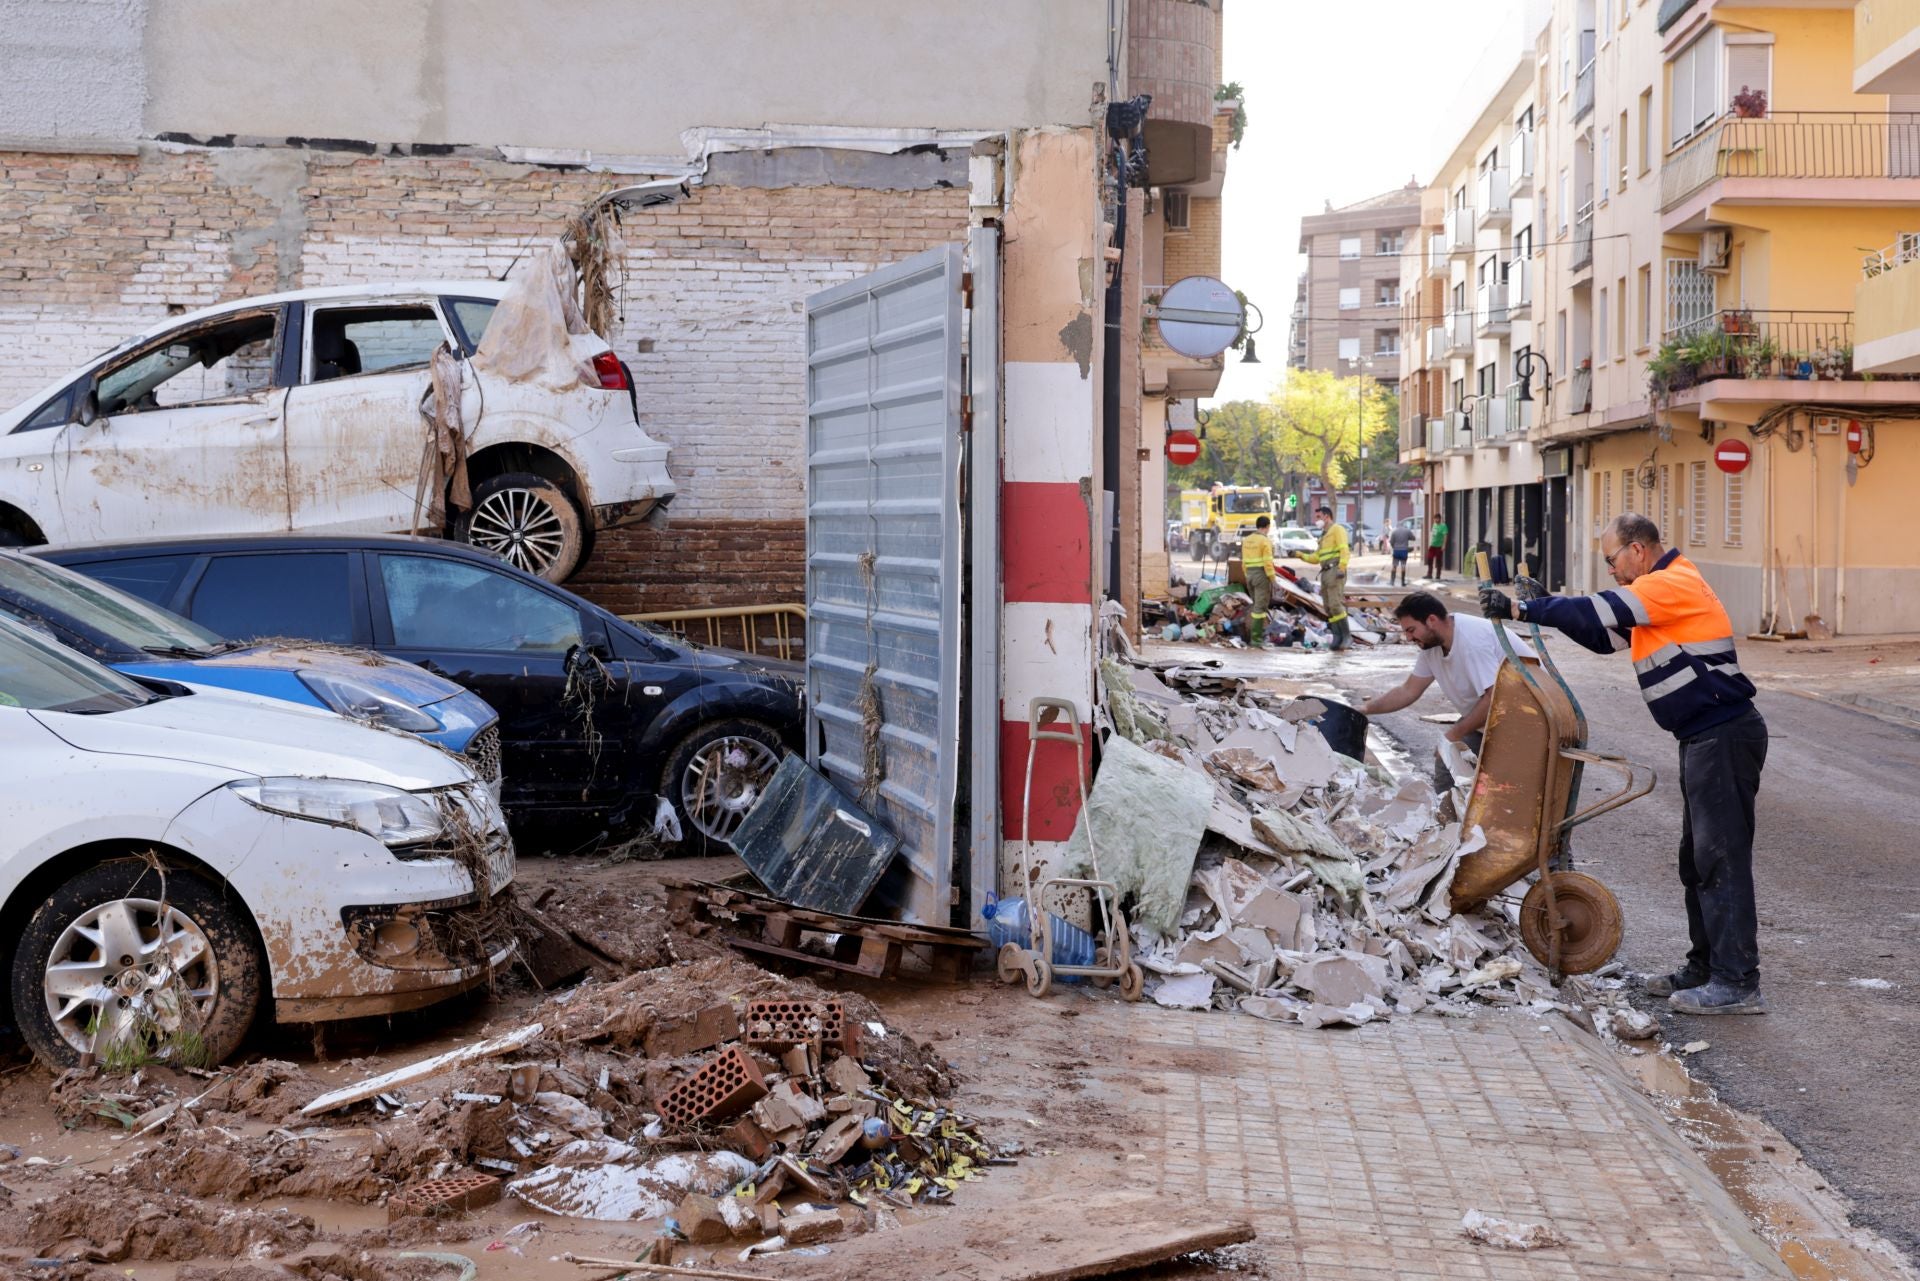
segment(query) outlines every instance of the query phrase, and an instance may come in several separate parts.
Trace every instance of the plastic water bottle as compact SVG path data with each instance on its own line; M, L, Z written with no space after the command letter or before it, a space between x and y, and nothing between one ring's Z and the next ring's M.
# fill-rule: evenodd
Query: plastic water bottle
M1024 898L1000 899L990 896L982 911L990 941L998 948L1010 942L1026 948L1032 945L1028 905ZM1052 955L1049 959L1052 966L1087 967L1095 963L1096 941L1089 933L1055 914L1050 914Z

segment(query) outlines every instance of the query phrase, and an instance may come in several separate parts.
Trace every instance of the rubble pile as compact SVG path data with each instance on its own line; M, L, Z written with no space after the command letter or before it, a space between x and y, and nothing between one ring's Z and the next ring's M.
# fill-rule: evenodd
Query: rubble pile
M1330 712L1323 700L1277 694L1257 683L1179 667L1165 669L1182 691L1150 669L1107 662L1102 673L1117 744L1133 760L1136 744L1160 759L1159 768L1211 794L1203 832L1159 830L1155 857L1186 860L1186 898L1175 919L1135 912L1135 959L1149 973L1148 996L1165 1006L1230 1009L1307 1026L1356 1025L1397 1013L1468 1014L1477 1005L1559 1005L1545 972L1524 950L1514 920L1498 902L1471 916L1452 912L1448 892L1455 866L1484 842L1478 828L1464 832L1451 815L1464 811L1464 795L1437 796L1423 779L1396 783L1377 766L1336 753L1311 721ZM1088 811L1103 862L1126 867L1139 842L1127 824L1105 821L1097 781Z
M940 1200L1005 1156L987 1145L974 1122L937 1102L954 1087L951 1069L930 1046L885 1025L871 1002L765 972L729 952L604 980L593 979L547 997L518 1028L331 1091L301 1066L268 1060L217 1073L178 1073L158 1066L126 1078L68 1072L54 1084L55 1102L76 1118L156 1140L111 1172L115 1188L137 1190L136 1204L170 1206L198 1197L238 1202L302 1196L387 1205L390 1217L457 1210L436 1204L437 1189L484 1182L492 1199L505 1194L548 1213L603 1220L668 1219L677 1240L755 1242L764 1251L888 1225L888 1208ZM55 1233L78 1233L61 1257L187 1258L168 1240L73 1214L50 1202L40 1219L22 1228L36 1247L54 1248Z
M1142 622L1147 633L1158 640L1208 643L1217 646L1246 647L1250 641L1252 599L1244 585L1214 576L1180 588L1189 593L1184 599L1142 602ZM1333 641L1320 593L1309 583L1292 576L1292 571L1283 567L1275 584L1267 621L1266 645L1325 650ZM1349 599L1348 605L1354 641L1368 645L1383 643L1399 634L1391 612Z

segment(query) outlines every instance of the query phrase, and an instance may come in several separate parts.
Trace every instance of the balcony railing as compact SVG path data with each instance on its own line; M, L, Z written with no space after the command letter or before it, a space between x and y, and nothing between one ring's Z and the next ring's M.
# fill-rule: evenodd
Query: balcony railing
M1576 122L1591 112L1595 106L1596 33L1593 29L1580 32L1579 45L1579 69L1576 76L1574 99L1574 118Z
M1445 423L1441 417L1432 416L1425 418L1426 448L1429 456L1437 455L1444 450L1446 444L1445 437Z
M1502 166L1487 171L1478 179L1478 194L1479 226L1505 225L1511 215L1511 199L1508 170Z
M1510 315L1508 307L1509 284L1502 282L1490 282L1479 287L1477 295L1476 318L1476 329L1479 334L1504 333L1510 328Z
M1399 437L1399 452L1403 462L1413 451L1426 449L1428 437L1426 419L1424 415L1408 414L1403 416L1400 426Z
M1473 250L1475 243L1476 220L1474 210L1457 208L1448 210L1446 225L1449 254L1466 254Z
M1531 189L1534 176L1536 156L1535 135L1531 130L1516 132L1510 145L1509 152L1512 191L1517 194Z
M1716 379L1843 379L1853 374L1853 315L1843 311L1740 310L1715 312L1674 333L1649 364L1649 384L1656 393L1668 393Z
M1668 154L1662 167L1662 208L1669 210L1711 184L1726 179L1920 179L1920 113L1824 112L1774 112L1764 118L1723 117Z
M1578 209L1575 221L1571 270L1577 272L1591 265L1594 257L1594 229L1595 207L1591 198Z
M1447 331L1445 326L1430 326L1427 332L1426 354L1428 365L1439 365L1445 361L1448 353L1447 342Z
M1870 280L1913 262L1920 261L1920 233L1903 233L1895 244L1867 255L1863 263L1863 279Z
M1568 408L1568 413L1586 413L1592 409L1592 370L1590 366L1575 368L1571 378L1571 389Z
M1505 395L1496 395L1475 396L1472 431L1476 445L1489 443L1495 439L1506 436L1508 431L1508 401Z
M1513 259L1508 265L1506 285L1508 315L1513 319L1530 313L1533 297L1533 280L1530 261L1524 258Z
M1471 312L1461 312L1448 315L1445 328L1447 354L1470 354L1473 348L1474 336L1474 318Z
M1442 452L1470 450L1473 445L1473 431L1470 416L1467 412L1456 410L1446 414L1445 437Z

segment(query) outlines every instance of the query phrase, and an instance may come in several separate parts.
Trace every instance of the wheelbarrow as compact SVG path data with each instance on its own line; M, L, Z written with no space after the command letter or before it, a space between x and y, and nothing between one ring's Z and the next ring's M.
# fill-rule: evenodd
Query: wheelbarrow
M1587 749L1588 724L1578 701L1546 649L1539 626L1533 624L1530 636L1538 664L1517 656L1505 625L1495 626L1505 656L1495 682L1477 770L1466 805L1462 831L1480 826L1487 844L1461 859L1450 888L1451 907L1460 912L1476 909L1533 873L1539 875L1522 900L1519 923L1525 946L1555 975L1588 973L1608 963L1621 942L1625 921L1616 897L1595 877L1573 870L1570 834L1575 828L1648 794L1658 780L1654 770L1617 755ZM1577 808L1583 772L1589 765L1619 774L1620 789L1585 808Z

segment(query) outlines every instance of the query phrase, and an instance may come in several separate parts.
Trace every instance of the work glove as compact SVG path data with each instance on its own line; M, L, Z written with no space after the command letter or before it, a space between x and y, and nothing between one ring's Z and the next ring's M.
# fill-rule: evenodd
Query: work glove
M1491 621L1511 620L1518 616L1513 600L1505 593L1491 586L1481 587L1479 594L1479 601L1483 617Z
M1548 594L1543 584L1531 577L1525 576L1517 576L1515 580L1516 594L1521 601L1530 601L1542 598Z

